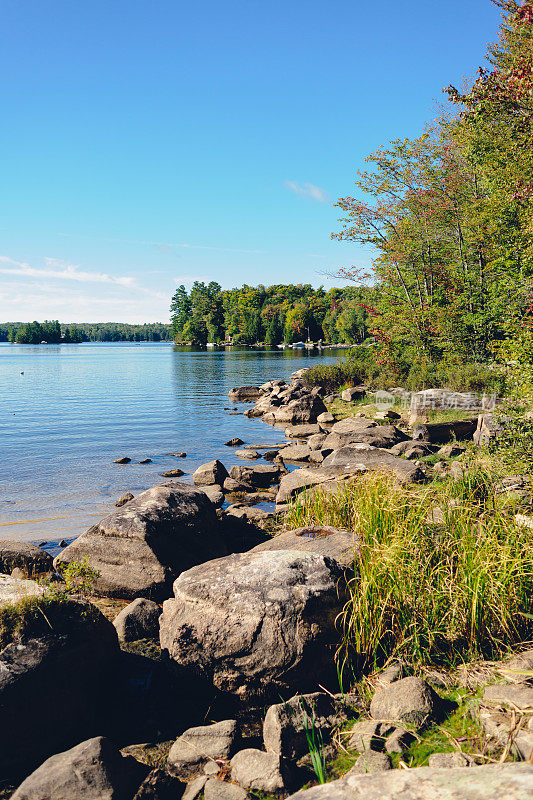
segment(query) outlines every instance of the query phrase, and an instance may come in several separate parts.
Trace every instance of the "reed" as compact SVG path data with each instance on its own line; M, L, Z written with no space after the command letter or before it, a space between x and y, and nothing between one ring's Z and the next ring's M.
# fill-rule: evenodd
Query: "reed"
M439 488L407 488L399 486L388 476L381 474L361 476L334 496L321 491L299 496L287 514L286 528L320 523L352 530L359 543L359 553L354 559L354 577L349 581L347 602L339 620L343 638L337 654L341 672L349 665L374 667L391 657L403 657L414 663L444 663L452 665L462 660L498 657L512 645L531 636L531 621L527 616L533 609L533 555L530 530L516 526L510 511L495 505L490 478L472 464L470 470L461 480L449 482ZM436 505L441 510L442 525L431 523L431 513Z

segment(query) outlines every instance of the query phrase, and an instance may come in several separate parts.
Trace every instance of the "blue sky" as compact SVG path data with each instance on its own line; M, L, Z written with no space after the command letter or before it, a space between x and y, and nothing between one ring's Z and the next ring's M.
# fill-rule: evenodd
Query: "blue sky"
M473 74L484 57L487 42L495 39L500 15L489 0L382 0L378 3L339 0L225 1L141 0L4 0L0 7L0 140L1 166L0 219L0 321L55 318L65 321L167 321L169 299L177 284L216 280L224 287L262 283L339 284L323 274L347 264L369 264L371 253L329 240L339 215L333 201L351 192L356 169L364 167L364 156L391 139L418 135L435 110L443 86Z

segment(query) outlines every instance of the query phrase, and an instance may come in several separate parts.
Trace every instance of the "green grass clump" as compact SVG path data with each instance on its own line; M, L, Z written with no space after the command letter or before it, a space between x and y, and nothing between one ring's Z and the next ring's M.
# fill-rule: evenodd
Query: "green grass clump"
M287 528L325 524L353 531L361 549L354 562L354 577L348 584L348 600L339 621L343 642L338 653L341 672L349 663L373 668L391 657L402 657L413 663L455 663L460 660L479 657L494 658L531 634L531 621L522 615L533 610L533 552L530 545L531 531L515 525L510 512L495 505L487 475L472 464L465 477L439 487L409 488L398 486L390 476L376 473L360 477L333 496L322 491L302 494L291 507L284 523ZM435 504L444 511L444 525L429 524L428 517Z
M81 626L101 621L101 614L97 608L88 603L84 605L80 613L80 603L65 597L45 595L41 597L25 597L15 603L7 604L0 607L0 649L14 642L18 642L25 638L35 638L53 633L60 634L64 631L70 631L73 625Z

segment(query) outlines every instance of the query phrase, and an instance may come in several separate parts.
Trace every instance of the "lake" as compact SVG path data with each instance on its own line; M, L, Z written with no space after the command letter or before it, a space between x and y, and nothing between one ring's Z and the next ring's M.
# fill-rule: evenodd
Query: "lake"
M88 343L81 345L20 346L1 343L0 348L0 433L2 465L0 480L0 538L47 540L76 537L112 509L116 498L128 490L134 494L163 481L160 472L179 467L188 473L180 480L192 482L191 473L201 464L218 457L228 467L240 461L223 443L236 435L249 444L272 444L284 440L283 431L231 411L248 407L229 402L228 392L233 386L262 383L271 378L287 378L294 370L317 363L332 363L347 352L330 350L311 353L300 350L263 351L250 349L198 350L165 343ZM112 462L125 455L133 459L129 465L118 465ZM186 459L174 458L168 453L186 451ZM142 465L134 463L149 457L153 463Z

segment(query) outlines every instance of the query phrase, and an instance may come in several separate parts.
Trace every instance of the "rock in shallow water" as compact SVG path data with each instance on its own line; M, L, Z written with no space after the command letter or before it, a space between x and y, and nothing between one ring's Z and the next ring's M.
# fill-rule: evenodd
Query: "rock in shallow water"
M57 567L73 561L82 561L86 556L90 566L101 573L94 586L98 592L126 598L142 596L157 600L170 596L172 583L179 573L197 564L226 554L227 550L221 535L214 507L203 491L180 482L168 482L151 488L105 518L79 537L56 557L54 563Z
M337 636L335 621L344 603L343 571L338 563L324 556L296 551L275 551L236 554L197 566L182 574L174 583L175 598L164 602L160 626L160 645L181 665L192 668L210 680L220 690L239 696L270 696L278 699L281 691L311 689L332 677Z

